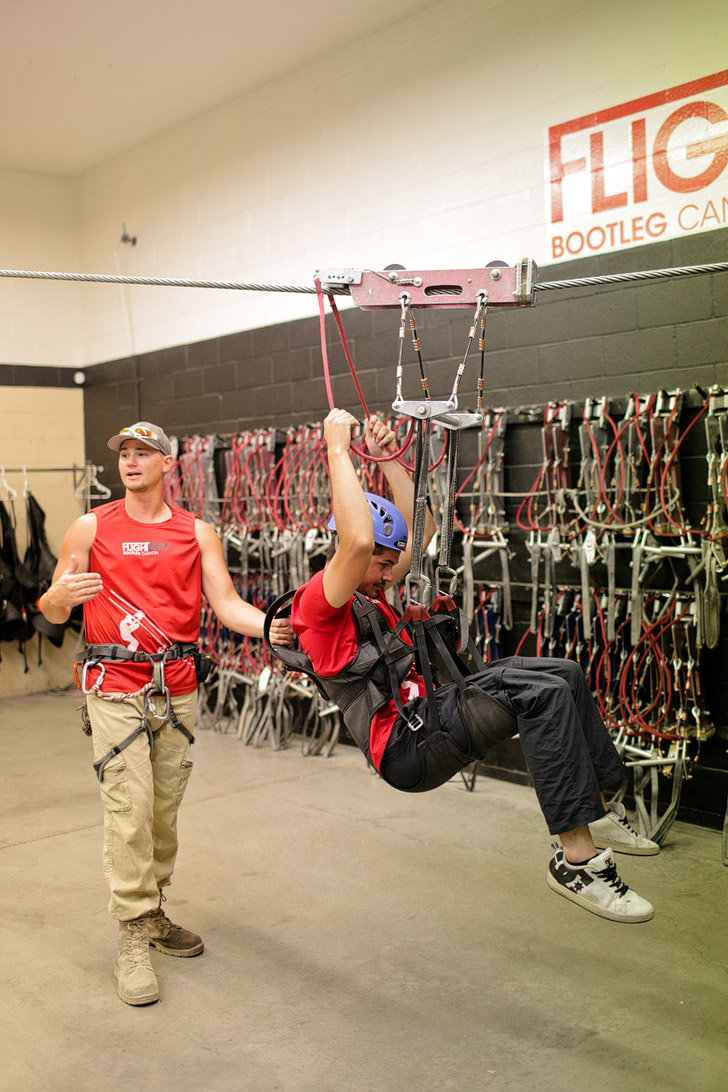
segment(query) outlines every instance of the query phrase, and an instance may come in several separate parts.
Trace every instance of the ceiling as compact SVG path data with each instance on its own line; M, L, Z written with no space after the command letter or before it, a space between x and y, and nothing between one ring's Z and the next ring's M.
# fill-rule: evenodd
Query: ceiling
M0 167L76 178L101 163L167 130L317 59L431 6L437 0L369 0L337 6L327 0L157 0L0 0L1 55L0 59Z

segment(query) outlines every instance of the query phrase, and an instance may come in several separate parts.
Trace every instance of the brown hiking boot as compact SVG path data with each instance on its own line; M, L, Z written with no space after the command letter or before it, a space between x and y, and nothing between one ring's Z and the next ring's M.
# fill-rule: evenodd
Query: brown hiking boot
M149 958L149 940L144 918L119 923L119 950L115 967L118 994L122 1001L130 1005L145 1005L158 1001L160 995L158 983Z
M157 909L148 913L144 919L148 932L150 946L165 954L180 957L191 957L200 954L205 947L200 936L173 923L167 916L162 907L162 903L166 899L160 891L160 904Z

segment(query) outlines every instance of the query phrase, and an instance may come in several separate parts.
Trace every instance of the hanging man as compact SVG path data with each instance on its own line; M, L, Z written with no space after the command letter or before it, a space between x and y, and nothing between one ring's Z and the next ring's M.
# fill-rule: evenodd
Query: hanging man
M225 564L221 542L212 527L187 511L164 502L164 480L173 462L170 440L159 426L143 421L123 429L108 441L108 447L119 453L119 473L126 492L123 499L104 504L76 520L65 534L51 587L40 597L39 608L50 622L64 623L75 605L82 604L87 647L82 680L93 737L94 756L104 810L104 874L110 890L109 913L119 921L119 948L115 967L118 995L129 1005L146 1005L159 999L159 985L149 957L149 946L170 956L191 957L203 952L203 941L196 933L172 923L163 909L164 889L171 881L178 848L177 812L190 775L200 658L197 649L202 593L225 628L254 637L262 637L264 614L237 595ZM276 627L277 639L284 645L293 638L288 621Z
M319 685L340 708L351 735L384 780L403 791L423 791L435 787L484 754L493 743L518 734L549 831L561 840L547 870L547 884L555 891L599 916L622 922L643 922L653 918L654 908L619 879L612 850L641 855L658 853L659 847L632 829L621 804L606 804L604 793L620 785L626 771L599 715L580 668L570 660L511 657L494 662L463 682L440 685L428 700L426 682L417 670L410 639L383 593L409 571L414 493L411 477L396 459L381 464L395 503L363 492L350 458L351 430L358 423L348 412L333 408L324 421L336 535L326 567L295 592L290 619ZM374 415L366 423L366 442L371 455L384 459L396 449L394 433ZM436 528L428 512L424 532L425 546ZM429 673L428 657L420 655L420 666ZM285 663L300 654L279 652Z

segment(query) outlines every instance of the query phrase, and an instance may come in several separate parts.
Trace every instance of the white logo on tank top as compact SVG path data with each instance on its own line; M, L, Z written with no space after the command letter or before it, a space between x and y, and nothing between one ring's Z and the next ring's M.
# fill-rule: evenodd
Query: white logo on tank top
M136 631L140 626L145 618L143 611L137 611L133 613L129 613L119 621L119 629L121 640L130 651L137 651L139 647L139 641L134 635Z
M169 542L122 542L122 555L127 556L156 555L160 553L172 552L172 548Z

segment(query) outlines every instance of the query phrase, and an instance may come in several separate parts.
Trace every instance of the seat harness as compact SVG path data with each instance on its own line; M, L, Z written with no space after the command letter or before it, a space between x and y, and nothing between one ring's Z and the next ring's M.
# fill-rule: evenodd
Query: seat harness
M80 681L76 669L79 665L74 665L77 684L84 695L91 695L115 702L125 702L128 698L143 695L143 705L139 724L131 733L93 764L98 780L103 782L103 772L108 763L143 733L147 732L151 751L154 744L154 734L147 717L160 721L159 728L168 722L188 739L191 746L194 742L194 737L182 723L174 711L169 690L164 679L164 665L171 661L192 658L195 663L196 673L199 681L202 669L203 658L197 644L176 642L163 652L151 653L130 650L124 646L112 644L92 644L86 646ZM151 663L153 670L152 680L136 692L110 696L100 690L105 671L104 663L122 662ZM99 666L102 672L95 684L89 689L86 684L88 669ZM156 693L165 698L165 707L161 714L156 713L151 700Z
M352 609L359 631L357 649L350 663L336 677L318 675L306 653L270 643L270 630L273 619L290 605L296 591L288 591L272 603L267 612L264 624L264 639L269 650L288 670L300 672L311 678L322 694L338 706L355 743L370 761L370 729L373 716L388 700L393 700L399 714L414 732L423 726L422 718L403 707L399 687L413 665L416 651L424 680L430 725L433 734L442 733L442 729L435 686L451 680L457 686L460 712L474 741L480 750L516 733L515 718L500 703L467 679L473 673L484 670L486 666L468 632L463 615L449 597L439 595L429 610L411 604L394 629L390 628L380 608L360 593L355 591ZM406 629L412 633L414 645L404 640L401 633ZM421 785L418 790L435 787L434 783ZM464 757L463 765L472 760Z
M264 625L264 640L271 653L289 670L303 673L311 679L325 698L339 707L348 729L357 745L371 762L369 735L372 718L389 700L393 700L399 714L416 730L422 725L421 719L406 715L401 700L400 687L415 662L415 648L387 625L378 606L359 592L355 592L352 610L357 623L359 637L356 651L350 663L337 676L323 676L316 672L310 659L305 653L286 646L271 645L270 628L275 617L289 606L295 594L293 589L277 598L267 610Z

